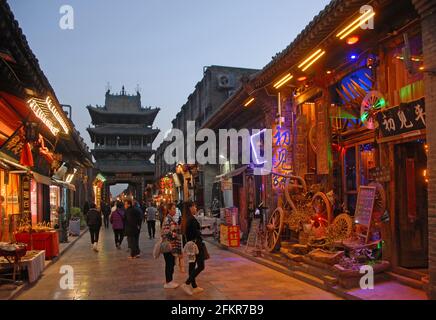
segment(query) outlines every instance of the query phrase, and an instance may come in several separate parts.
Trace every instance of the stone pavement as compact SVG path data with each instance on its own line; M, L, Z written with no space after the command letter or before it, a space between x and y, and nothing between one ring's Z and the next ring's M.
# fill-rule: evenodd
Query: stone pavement
M164 277L164 265L163 256L156 260L151 255L154 241L145 234L145 224L140 238L141 258L132 260L128 259L127 242L125 238L121 250L116 249L113 240L113 234L111 229L106 230L102 229L98 253L91 250L89 234L86 234L54 264L45 270L44 274L38 282L18 296L17 299L115 299L119 300L148 299L206 299L211 300L220 299L339 299L337 296L246 259L228 251L219 249L208 243L211 259L206 261L206 268L197 279L198 284L204 288L205 292L192 296L188 296L179 288L174 290L163 289ZM74 270L74 289L61 290L59 282L62 276L59 271L62 265L71 265ZM186 274L181 273L176 266L175 279L180 283L186 279Z

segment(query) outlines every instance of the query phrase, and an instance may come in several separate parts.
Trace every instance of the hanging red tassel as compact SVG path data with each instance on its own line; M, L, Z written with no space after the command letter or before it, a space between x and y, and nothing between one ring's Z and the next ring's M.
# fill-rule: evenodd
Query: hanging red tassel
M34 162L32 153L30 145L28 142L23 145L21 156L20 159L20 164L24 166L31 167L35 166L34 165Z

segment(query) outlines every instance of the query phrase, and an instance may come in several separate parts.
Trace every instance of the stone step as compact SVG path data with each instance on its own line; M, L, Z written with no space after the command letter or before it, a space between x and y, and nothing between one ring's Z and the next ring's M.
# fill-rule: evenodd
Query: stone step
M421 273L413 270L409 270L405 268L397 267L398 268L393 268L392 272L408 278L411 278L415 280L421 281L421 279L425 276L427 276L423 273Z
M416 280L409 277L404 276L393 272L386 272L384 273L390 277L390 278L395 280L405 285L421 290L425 289L425 284L420 280Z
M318 287L325 287L325 283L323 279L320 279L320 278L307 273L303 271L296 270L292 273L297 277L295 278L303 278L299 280L301 280Z
M328 279L336 279L336 276L334 274L327 272L324 270L310 265L304 264L303 264L300 266L295 268L298 270L306 273L316 277L324 281L326 278L326 277L330 277Z

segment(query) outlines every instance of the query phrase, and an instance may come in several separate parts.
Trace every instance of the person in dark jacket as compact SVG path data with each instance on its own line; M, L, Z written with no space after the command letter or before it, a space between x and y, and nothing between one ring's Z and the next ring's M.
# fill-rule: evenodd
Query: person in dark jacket
M98 247L97 249L98 243L99 233L102 223L102 219L100 211L97 210L95 203L92 203L88 212L86 216L86 221L89 228L89 230L91 237L91 245L93 250L97 252L98 252Z
M187 201L184 205L182 218L181 229L184 239L186 243L191 241L195 243L198 249L198 253L195 257L195 261L189 263L189 275L187 280L182 286L182 288L186 293L190 295L204 291L204 289L198 286L196 282L196 277L204 270L205 266L205 246L202 239L201 234L201 227L199 221L194 217L197 213L197 208L195 202L191 201Z
M125 217L124 208L123 204L120 202L116 204L117 208L115 211L113 211L110 217L110 223L112 224L112 228L113 228L116 247L117 249L121 249L121 245L124 235L124 223Z
M104 219L104 225L106 229L109 228L109 217L111 213L111 208L109 204L108 203L104 203L102 206L102 211Z
M89 203L88 201L85 201L83 209L83 213L86 218L86 216L90 208Z
M139 237L142 221L141 213L139 209L132 205L132 200L126 200L125 203L126 210L125 215L125 234L127 237L130 250L130 258L139 258L140 256L139 241Z

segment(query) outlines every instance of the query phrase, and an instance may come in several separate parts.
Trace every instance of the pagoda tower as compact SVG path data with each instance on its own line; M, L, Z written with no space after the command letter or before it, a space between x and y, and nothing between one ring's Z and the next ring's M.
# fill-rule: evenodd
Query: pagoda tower
M154 179L154 165L149 159L154 153L152 145L160 130L153 127L153 123L160 109L149 107L145 108L141 106L141 97L139 91L134 95L127 95L123 86L120 94L112 94L109 89L105 94L105 106L87 106L92 122L92 127L87 128L94 146L92 153L96 161L95 166L100 174L105 178L104 186L101 191L101 201L109 202L109 186L119 183L127 183L131 189L135 190L133 196L140 201L144 200L144 195L147 184L152 184Z

